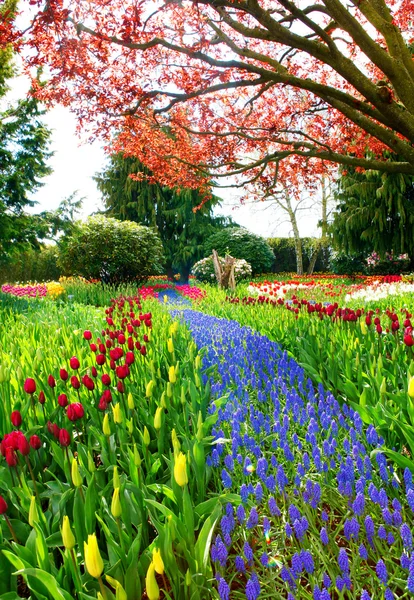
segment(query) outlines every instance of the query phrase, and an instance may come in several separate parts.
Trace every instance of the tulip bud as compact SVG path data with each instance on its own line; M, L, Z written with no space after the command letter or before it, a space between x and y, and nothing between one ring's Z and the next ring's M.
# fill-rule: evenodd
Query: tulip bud
M96 468L91 452L88 452L88 470L91 474L92 473L96 470Z
M67 381L68 377L68 373L65 368L64 370L63 367L61 370L60 368L59 374L62 381Z
M122 513L122 511L120 499L120 488L116 487L114 490L112 498L111 507L111 512L114 518L117 519L121 517Z
M108 575L105 576L105 577L109 584L114 588L116 593L115 598L117 600L127 600L127 595L125 590L119 581Z
M408 386L408 395L411 397L409 398L414 398L414 377L410 377L410 378Z
M200 443L204 436L203 427L203 423L201 411L200 411L198 415L197 428L197 433L196 438Z
M163 296L163 300L165 304L166 303L168 302L168 297L165 293Z
M175 457L174 465L174 477L176 482L180 487L184 487L188 482L187 470L186 465L186 456L180 451L177 457Z
M153 550L153 562L155 571L161 576L164 572L164 564L162 559L160 550L155 548Z
M173 394L172 386L170 382L167 382L167 385L166 394L168 398L171 398Z
M170 366L169 369L169 382L173 384L174 383L176 382L176 377L175 368L174 366Z
M87 330L85 330L83 334L84 339L88 341L91 340L92 336L92 335L91 331Z
M97 541L96 534L91 534L93 535L88 535L88 542L84 542L85 565L88 572L93 578L99 579L102 574L104 567L103 561L100 553Z
M41 448L42 444L40 438L35 434L31 436L29 441L30 445L34 450L38 450Z
M46 399L45 395L43 390L39 392L38 399L39 402L42 406L45 403Z
M171 338L169 338L167 343L167 347L169 352L172 353L174 352L174 348L173 339Z
M121 407L120 403L116 403L118 404L112 405L112 407L114 422L116 424L121 424L122 422L122 416Z
M21 423L22 425L22 420L21 413L17 410L16 410L12 412L10 416L11 421L14 427L20 427Z
M159 600L160 594L159 588L156 580L155 573L155 569L152 561L147 571L146 580L146 592L149 600Z
M26 393L31 394L35 393L36 389L36 384L35 380L31 378L27 378L24 383L24 390Z
M131 411L132 410L135 408L133 397L131 391L128 395L127 399L128 407Z
M44 360L44 356L43 352L41 348L37 348L36 353L36 360L40 362L42 362Z
M148 447L150 443L150 435L148 430L146 426L144 428L143 437L143 441L145 446Z
M28 518L28 521L31 527L34 527L35 524L38 520L38 515L36 501L36 497L32 495L31 499Z
M146 388L146 397L149 398L152 396L153 389L154 385L154 381L151 379L147 385Z
M105 414L103 421L103 431L104 435L108 437L109 436L111 435L111 431L109 423L109 418L108 414Z
M80 474L78 465L77 461L74 457L72 461L71 473L72 479L74 486L78 488L82 486L82 478Z
M79 369L80 365L80 363L76 356L72 356L74 357L71 357L69 362L70 364L71 369L75 370Z
M80 382L77 376L73 375L70 380L71 382L72 387L77 390L80 388Z
M63 393L58 395L58 404L63 408L65 408L68 404L68 402L67 395Z
M56 384L54 377L50 374L48 377L47 382L49 386L49 387L53 388L57 385Z
M195 368L198 369L200 368L201 364L201 357L198 353L195 359Z
M9 467L15 467L17 464L17 457L15 452L13 448L11 447L7 447L6 449L5 458L7 463Z
M7 512L8 506L4 498L0 495L0 515L4 514Z
M185 391L183 384L181 387L180 400L182 405L185 405L186 402Z
M69 432L65 429L61 429L59 432L59 442L62 446L66 447L70 445L71 440Z
M154 427L157 431L160 430L160 429L162 425L162 408L160 407L158 407L155 413L154 420Z
M113 485L114 491L116 488L120 488L120 479L117 466L114 466L113 473Z
M66 514L63 518L63 522L61 532L62 536L63 544L66 549L71 550L75 547L76 541L70 525L69 517Z
M20 453L24 456L27 456L30 452L30 445L26 438L24 434L21 433L18 439L18 449Z
M191 574L189 569L187 569L185 577L185 583L187 587L190 587L191 585L192 579Z

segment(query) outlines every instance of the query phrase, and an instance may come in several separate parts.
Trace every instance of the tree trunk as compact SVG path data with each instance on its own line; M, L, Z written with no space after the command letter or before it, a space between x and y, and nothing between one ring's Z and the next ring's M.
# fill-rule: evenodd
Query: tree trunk
M322 240L318 240L317 244L311 257L309 265L307 272L308 275L312 275L315 267L316 263L318 257L323 244L322 245Z
M174 275L173 268L170 266L166 268L166 274L169 280L174 280Z
M302 242L301 240L295 212L292 207L290 198L287 192L285 192L286 207L292 227L294 239L295 250L297 270L297 275L303 275L303 257Z
M180 270L180 283L183 284L188 284L189 280L190 270L191 269L187 267L189 266L182 266L182 268Z
M223 289L228 289L235 290L235 277L234 272L236 259L227 254L225 257L225 263L223 267L221 266L217 252L214 249L212 252L213 257L213 261L216 278L219 287Z
M307 273L308 275L312 275L316 264L317 259L322 248L327 245L328 237L328 205L329 193L328 193L326 177L322 175L322 187L321 210L321 231L322 229L321 237L316 246L311 258Z

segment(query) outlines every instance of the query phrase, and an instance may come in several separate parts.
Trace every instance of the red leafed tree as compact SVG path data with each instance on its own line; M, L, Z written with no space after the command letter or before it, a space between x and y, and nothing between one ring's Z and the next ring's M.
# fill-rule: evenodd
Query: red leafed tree
M19 37L13 29L12 42L18 43L28 70L46 65L50 83L36 92L46 102L68 104L78 116L80 129L88 129L92 137L104 138L109 151L137 156L162 184L197 187L233 174L242 186L249 182L271 192L277 180L306 185L317 174L323 174L329 164L414 174L414 119L413 0L164 0L46 0L21 0L20 10L32 12L31 26ZM383 158L383 151L390 148L400 159L389 162ZM6 22L0 30L4 42L10 28Z

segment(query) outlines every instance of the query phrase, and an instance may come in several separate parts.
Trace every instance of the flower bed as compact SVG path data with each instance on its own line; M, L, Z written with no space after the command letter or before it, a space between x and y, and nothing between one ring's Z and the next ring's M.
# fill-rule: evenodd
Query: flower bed
M216 485L239 496L239 502L228 504L212 547L211 557L214 563L219 597L223 600L234 598L286 597L291 599L376 598L378 593L387 600L406 597L407 591L414 594L414 565L412 529L414 505L414 489L411 472L406 468L402 483L382 452L383 441L372 426L365 428L359 414L347 406L340 407L334 397L320 386L315 390L301 368L283 352L277 344L239 324L185 310L183 315L191 330L197 345L207 349L203 364L213 373L212 392L218 396L229 394L228 402L211 406L219 415L214 430L216 444L208 463L214 468Z
M46 283L26 284L22 285L16 284L13 285L7 284L2 285L1 290L3 293L18 297L31 297L31 298L48 296L54 298L58 297L66 291L59 282L46 282Z

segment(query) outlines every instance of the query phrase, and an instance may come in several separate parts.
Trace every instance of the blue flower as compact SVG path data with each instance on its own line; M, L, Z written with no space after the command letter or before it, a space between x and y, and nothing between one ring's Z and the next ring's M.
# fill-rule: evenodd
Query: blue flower
M244 555L246 559L249 564L252 564L254 559L253 551L251 547L247 541L244 544L243 549Z
M328 545L329 541L327 530L324 526L320 531L320 537L322 544L327 545Z
M259 517L257 511L255 507L253 507L250 512L248 520L246 525L247 529L251 529L258 525L259 519Z
M245 564L243 558L240 556L236 556L235 561L235 565L236 571L241 572L245 572L246 568L245 569Z
M411 551L413 547L413 540L412 533L409 527L405 522L401 526L400 530L401 538L403 542L404 548Z
M247 582L245 591L247 600L255 600L259 597L260 593L260 584L257 576L254 572L251 577L248 582Z
M228 489L232 487L232 480L230 475L225 468L224 470L223 468L221 475L221 477L223 485L224 488Z
M218 583L218 591L220 599L221 600L229 600L230 596L230 589L227 583L223 577L220 577L220 579Z
M386 585L388 580L388 575L387 570L385 564L381 558L377 563L376 566L376 573L379 579L382 583Z
M338 564L340 568L343 575L349 573L349 562L346 550L342 547L339 551L338 560Z

